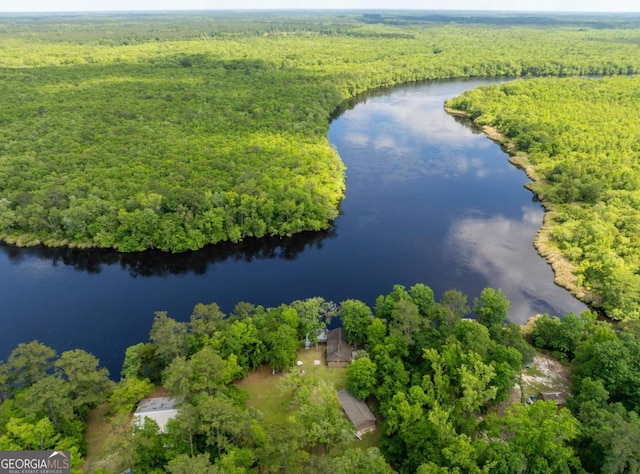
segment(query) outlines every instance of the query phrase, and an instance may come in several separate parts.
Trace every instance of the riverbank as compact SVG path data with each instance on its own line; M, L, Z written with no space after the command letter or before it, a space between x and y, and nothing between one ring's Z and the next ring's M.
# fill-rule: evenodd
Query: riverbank
M488 125L478 126L465 111L445 107L445 111L452 116L466 119L475 127L479 129L491 140L498 144L504 152L508 154L508 161L519 169L523 170L531 182L524 186L534 194L543 208L544 212L542 224L534 239L533 244L539 255L547 261L553 270L555 284L565 289L578 299L591 307L600 310L602 302L600 296L578 284L578 279L575 265L553 244L551 236L554 228L554 221L558 213L551 202L544 199L544 195L537 185L542 183L542 179L526 153L516 152L516 146L499 130Z

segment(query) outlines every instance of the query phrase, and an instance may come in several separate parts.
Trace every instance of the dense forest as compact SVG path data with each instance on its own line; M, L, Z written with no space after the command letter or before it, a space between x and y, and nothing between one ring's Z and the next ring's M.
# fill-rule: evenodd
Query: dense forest
M248 236L288 235L305 230L326 229L338 214L345 187L343 165L325 136L331 116L343 101L369 89L420 80L478 76L541 76L632 74L640 70L638 17L629 16L591 17L482 16L475 23L463 15L437 16L384 13L210 13L199 14L61 15L13 15L0 18L0 239L20 245L39 244L114 248L124 252L155 248L179 253L226 240L237 242Z
M556 260L556 276L560 275L559 283L577 291L582 287L591 293L582 297L603 308L608 316L618 319L640 318L640 173L640 78L635 76L595 79L572 78L518 81L493 87L482 87L449 101L447 106L465 111L477 125L487 125L499 130L516 163L528 168L534 181L530 187L543 202L547 210L544 226L537 240L538 249Z
M637 447L640 442L640 343L637 324L613 326L588 311L580 315L568 314L561 320L544 315L532 321L527 330L505 321L510 304L500 290L486 288L469 304L467 296L456 290L446 291L437 302L430 287L418 283L408 289L397 284L389 294L377 298L374 309L355 299L335 304L318 297L266 309L243 301L227 316L214 304L197 304L187 322L179 322L163 312L156 313L148 342L128 347L119 381L114 385L94 357L82 351L67 351L58 358L53 350L37 342L20 345L0 367L0 449L71 449L76 473L88 446L82 436L89 407L106 406L110 435L98 457L83 469L89 472L119 472L132 467L136 472L205 473L336 473L416 473L504 473L637 472L640 462ZM537 352L529 343L570 364L573 395L564 409L552 401L525 402L523 393L513 389L522 384L521 373ZM359 348L354 361L345 368L327 368L327 373L345 373L346 381L317 377L295 365L302 353L323 349L303 349L303 340L339 317L348 342ZM376 411L380 434L373 443L356 440L338 402L336 391L344 385ZM131 425L131 415L138 401L160 384L179 401L177 414L162 431L153 420ZM268 377L277 381L284 404L268 414L248 403L248 392L241 382L266 366ZM471 311L477 320L462 318ZM259 386L261 397L270 389Z

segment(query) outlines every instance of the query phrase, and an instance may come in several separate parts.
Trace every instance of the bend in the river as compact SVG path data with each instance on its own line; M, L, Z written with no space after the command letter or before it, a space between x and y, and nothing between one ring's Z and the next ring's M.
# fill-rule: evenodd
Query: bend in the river
M269 307L317 295L337 302L354 297L372 306L377 295L389 293L394 283L409 286L421 281L432 287L438 298L446 289L457 288L473 298L486 286L502 288L511 302L510 320L521 323L533 314L545 312L557 315L584 310L585 306L553 283L553 271L531 244L542 222L543 209L523 186L528 181L524 173L508 163L507 155L484 135L463 125L443 111L444 100L489 80L458 80L397 87L364 95L332 121L329 137L347 165L347 188L340 215L329 232L303 234L290 239L249 240L241 245L224 244L181 255L159 253L127 254L97 250L0 247L0 324L0 359L4 359L18 343L37 339L61 352L76 347L94 353L116 378L127 346L146 340L155 311L166 311L175 319L186 320L195 304L217 302L226 313L240 300Z

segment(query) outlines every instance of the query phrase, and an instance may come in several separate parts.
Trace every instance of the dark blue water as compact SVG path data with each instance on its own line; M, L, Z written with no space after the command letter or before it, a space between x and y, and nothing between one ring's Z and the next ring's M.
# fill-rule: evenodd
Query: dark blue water
M226 313L240 300L269 307L317 295L336 302L353 297L372 305L379 294L387 294L395 283L410 286L420 281L432 287L438 297L448 288L460 289L472 299L486 286L502 288L511 301L510 320L521 323L534 314L544 312L557 315L585 310L585 306L553 283L553 272L531 245L542 220L542 209L523 186L527 181L525 174L508 163L507 157L496 144L447 115L442 108L444 100L487 81L444 82L394 88L365 97L334 120L328 136L347 165L347 195L342 204L342 215L329 232L304 234L291 239L268 239L236 245L222 245L178 256L152 252L134 255L111 252L0 246L0 359L5 359L16 344L36 339L60 351L78 347L94 353L117 378L126 347L147 339L155 311L166 311L176 319L187 320L195 303L217 302Z

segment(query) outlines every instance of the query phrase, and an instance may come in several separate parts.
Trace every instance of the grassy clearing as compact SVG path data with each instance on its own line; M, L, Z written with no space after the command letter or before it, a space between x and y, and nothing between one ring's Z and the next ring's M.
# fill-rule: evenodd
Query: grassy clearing
M87 428L85 436L88 446L87 453L84 464L82 468L83 472L93 472L101 457L107 440L111 432L111 425L106 416L106 411L109 405L105 403L91 410L88 415L87 420Z
M514 386L510 395L509 400L501 403L497 408L497 413L502 416L510 405L517 403L524 403L532 394L537 398L539 392L549 391L554 392L563 392L566 396L570 395L570 374L569 369L558 360L546 354L538 353L534 358L530 366L522 370L521 383Z
M292 394L281 387L281 382L285 375L281 373L273 374L268 367L263 367L259 370L251 372L248 376L237 382L238 388L248 395L247 405L260 411L263 415L265 424L275 423L289 416ZM323 345L317 348L301 349L298 353L298 359L304 363L299 368L304 371L304 377L311 377L319 381L326 381L332 383L336 390L340 390L346 386L347 377L345 368L330 368L326 366L325 349ZM379 447L381 433L379 429L374 432L365 434L361 441L354 437L350 447L359 448L364 450L372 447ZM314 361L320 361L319 365L315 365Z
M274 423L287 417L290 411L289 407L292 400L292 394L282 389L280 382L285 377L283 373L272 374L271 370L266 366L252 372L245 378L237 382L237 386L248 395L247 405L262 412L266 424ZM304 376L331 382L338 391L346 386L346 370L342 368L327 368L326 363L324 345L317 348L301 349L298 353L298 359L304 363L299 368L304 371ZM319 365L314 364L314 361L319 361Z
M98 469L102 469L108 472L120 472L125 468L122 468L122 459L110 451L109 446L126 444L126 440L130 432L129 423L131 415L115 419L109 412L109 404L105 403L89 411L85 436L88 447L82 471L88 473L93 473ZM163 386L157 386L145 397L159 397L168 396L168 392Z
M522 383L524 399L527 399L531 395L537 396L538 392L545 391L558 391L566 394L570 394L570 388L569 369L560 363L557 359L545 354L539 354L534 357L531 367L525 369L522 374Z

